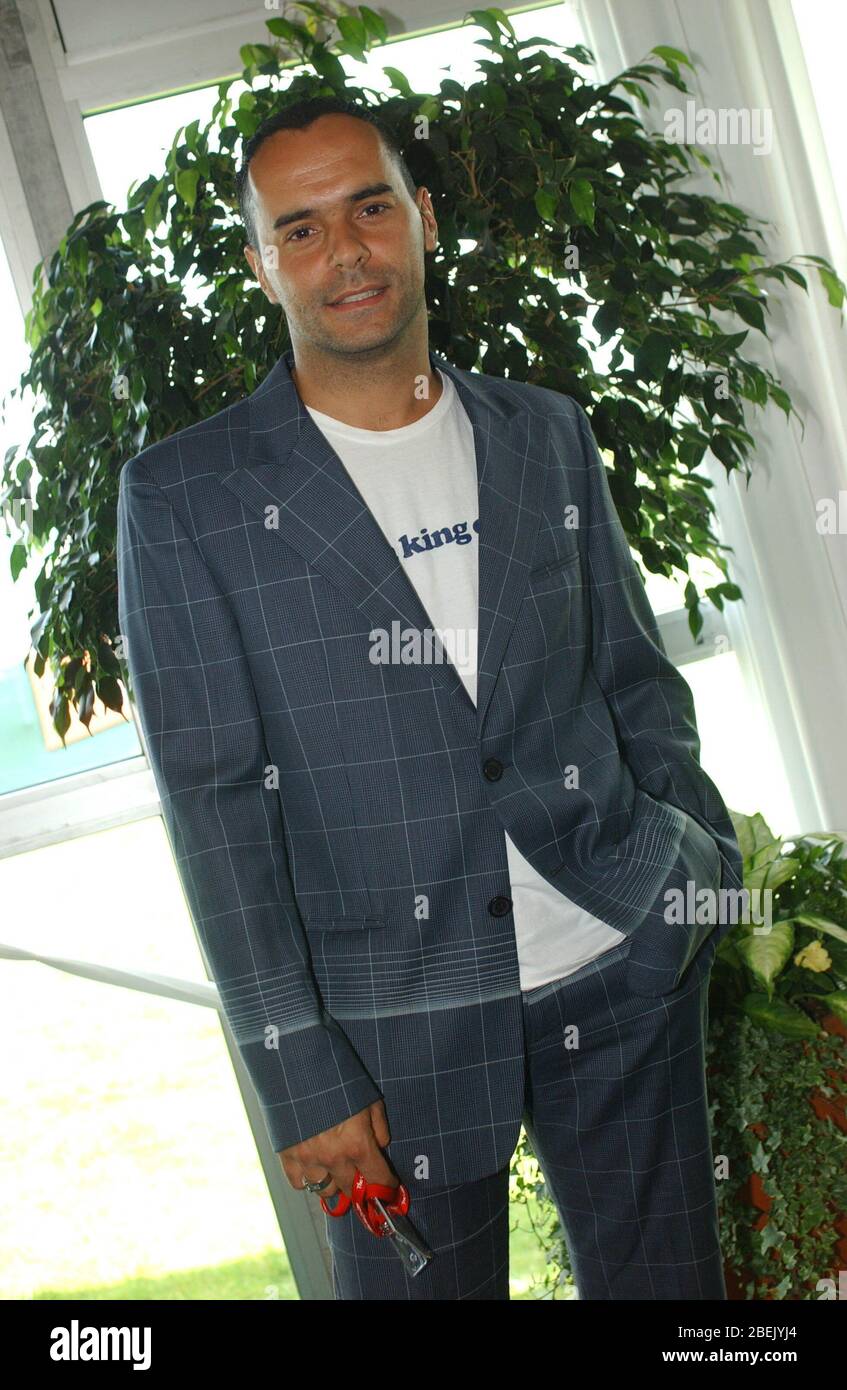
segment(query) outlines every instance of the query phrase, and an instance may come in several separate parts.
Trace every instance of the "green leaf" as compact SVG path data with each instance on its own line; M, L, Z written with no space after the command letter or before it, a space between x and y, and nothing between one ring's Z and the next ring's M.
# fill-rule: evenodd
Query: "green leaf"
M245 68L253 66L259 67L274 59L274 52L268 45L249 44L242 46L239 50L240 59Z
M515 40L517 36L510 19L506 13L502 8L493 7L489 7L489 11Z
M739 466L736 451L726 433L717 432L711 437L709 447L717 459L730 469Z
M388 32L386 24L378 14L367 6L361 5L358 8L367 29L378 41L384 43L388 37Z
M555 221L558 204L556 196L544 187L536 190L534 197L535 206L540 216L545 220L551 223Z
M98 659L100 664L107 673L117 676L121 676L121 669L119 661L115 653L114 648L105 642L101 641L98 645Z
M340 91L344 89L347 79L345 70L339 59L322 44L316 44L311 52L311 62L316 70L327 82Z
M160 204L161 196L165 188L164 180L159 180L145 203L143 213L144 226L153 231L162 220L162 212Z
M417 108L417 114L425 116L431 121L436 121L439 117L441 106L437 97L433 96L426 96Z
M486 83L484 95L486 106L498 116L507 110L509 97L506 90L498 81L490 80Z
M839 991L835 991L819 997L821 1003L827 1006L832 1013L836 1015L843 1023L847 1023L847 991L843 990Z
M268 29L273 35L285 39L296 48L300 49L308 47L313 41L305 28L282 18L274 18L265 22Z
M771 383L770 388L770 397L784 412L787 418L790 417L792 407L790 398L787 392L783 389Z
M733 310L747 323L767 336L767 329L762 304L756 297L737 293L729 296Z
M657 55L665 61L673 65L681 64L694 70L692 62L684 52L676 48L664 45L659 45L652 48L650 52Z
M586 178L576 178L568 186L568 194L576 221L593 227L595 215L594 189L591 183Z
M827 293L829 303L837 308L841 308L844 302L846 288L844 283L832 269L824 266L818 266L819 277Z
M78 704L78 716L82 724L90 731L89 726L94 710L95 696L95 692L93 684L89 679L84 683L85 687L79 697Z
M180 198L193 210L195 203L200 174L196 168L178 170L175 179L175 188Z
M773 848L772 858L776 858L782 843L780 839L774 835L761 813L756 813L749 816L731 813L734 828L740 849L745 861L745 879L746 877L746 861L761 851Z
M637 98L646 106L650 106L650 99L649 95L644 87L634 81L621 79L619 85L625 90Z
M10 568L13 582L15 582L26 567L27 563L27 550L25 545L21 542L17 542L11 547L10 558Z
M660 380L668 367L673 345L671 337L666 333L659 333L654 331L649 333L635 351L634 358L634 370L637 377L643 381Z
M477 9L466 12L463 24L467 23L469 19L473 20L476 24L486 29L495 45L499 47L502 43L502 35L493 11Z
M340 16L337 20L337 26L342 36L351 47L363 52L368 42L368 33L364 21L354 16Z
M250 138L257 128L260 122L259 116L256 114L247 110L238 109L233 112L232 120L239 132L245 140Z
M105 675L96 682L97 695L106 707L118 712L122 710L123 703L122 692L118 681L114 676Z
M53 725L56 730L64 742L64 737L70 725L71 718L68 700L65 696L61 696L52 704L53 716Z
M753 992L745 996L742 1005L743 1012L761 1027L793 1039L813 1039L818 1037L821 1031L807 1015L778 998L769 999L766 994Z
M359 19L354 15L340 15L337 22L339 31L351 42L362 48L367 42L367 29L363 19Z
M754 924L746 925L733 939L737 951L758 982L771 996L773 989L773 982L789 962L794 948L794 930L790 921L779 921L772 924L770 932L755 934Z
M399 69L389 66L385 66L382 70L386 75L394 88L396 88L405 97L411 98L414 94L406 76Z
M847 943L847 930L843 926L817 914L808 912L793 913L793 919L809 927L816 932L830 936L842 942Z
M806 291L808 289L806 278L795 268L786 263L782 263L780 267L786 276Z

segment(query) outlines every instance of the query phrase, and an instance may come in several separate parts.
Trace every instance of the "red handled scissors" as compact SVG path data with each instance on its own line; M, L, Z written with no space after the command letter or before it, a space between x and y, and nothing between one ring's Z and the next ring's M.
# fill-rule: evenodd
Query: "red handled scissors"
M352 1188L352 1199L343 1192L337 1193L336 1206L330 1207L324 1197L320 1198L321 1206L326 1213L334 1217L344 1216L352 1205L358 1217L373 1234L380 1236L387 1234L385 1212L403 1216L409 1211L410 1199L408 1191L401 1182L395 1187L384 1184L368 1182L360 1171L356 1170ZM380 1199L381 1211L373 1204L376 1198Z
M410 1202L409 1191L402 1182L394 1186L369 1182L360 1171L356 1170L350 1198L343 1192L336 1193L336 1206L330 1207L324 1197L320 1198L321 1207L330 1216L341 1217L352 1207L360 1220L373 1235L392 1237L394 1249L413 1276L419 1273L433 1257L433 1253L407 1219Z

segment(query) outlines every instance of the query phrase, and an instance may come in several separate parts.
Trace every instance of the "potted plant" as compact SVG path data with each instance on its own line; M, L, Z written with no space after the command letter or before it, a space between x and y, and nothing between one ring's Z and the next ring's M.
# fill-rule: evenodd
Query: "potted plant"
M728 1295L740 1299L809 1299L831 1297L838 1288L838 1270L847 1267L847 872L844 834L810 834L786 840L774 836L762 816L732 816L744 858L744 887L769 895L770 931L753 921L738 923L720 942L712 969L707 1058L722 1242Z
M762 816L731 813L744 859L744 886L751 891L751 911L721 939L711 971L706 1059L721 1238L728 1298L735 1300L805 1300L838 1297L839 1271L847 1268L847 851L847 835L814 833L787 840L774 836ZM565 1235L525 1133L512 1163L512 1201L527 1210L547 1265L536 1291L542 1297L568 1297L571 1273Z
M685 176L709 157L646 130L636 108L659 82L686 93L687 55L664 45L608 83L597 83L585 69L590 51L518 38L500 9L472 10L466 17L483 30L483 77L467 89L447 75L436 92L417 93L400 70L385 66L394 93L381 99L348 79L338 55L359 59L388 38L384 21L367 6L309 2L266 20L268 42L242 47L241 94L226 79L207 127L194 121L177 132L163 167L129 190L125 209L99 202L79 211L54 254L39 267L26 333L33 354L21 382L39 401L32 439L8 450L0 472L0 503L22 520L10 560L15 579L32 557L40 562L32 636L37 677L48 667L55 686L50 716L63 739L74 710L89 730L98 698L110 711L124 709L115 555L117 487L122 464L145 447L252 392L288 344L285 317L247 273L235 188L236 144L278 107L312 94L338 95L377 107L401 144L414 177L430 189L439 224L439 248L428 258L426 286L432 345L457 365L539 384L572 395L588 412L594 434L614 465L608 479L625 531L649 572L683 577L690 630L699 636L703 596L719 606L742 597L712 526L711 480L694 471L709 449L730 472L749 469L755 443L746 414L774 405L789 417L795 408L775 374L742 352L749 333L767 335L771 288L808 286L796 263L768 261L758 220L724 199L686 191ZM825 258L791 257L814 268L839 313L846 288ZM709 561L715 578L702 591L688 567L693 559ZM598 367L586 345L592 339L610 348L608 364Z

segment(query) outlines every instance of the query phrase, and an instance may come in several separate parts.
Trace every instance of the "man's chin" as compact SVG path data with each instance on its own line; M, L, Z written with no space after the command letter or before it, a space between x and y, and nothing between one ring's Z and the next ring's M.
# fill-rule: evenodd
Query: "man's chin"
M333 354L348 357L358 357L364 355L374 355L389 347L395 342L398 331L396 326L388 329L384 327L378 330L334 334L330 339L324 339L325 349Z

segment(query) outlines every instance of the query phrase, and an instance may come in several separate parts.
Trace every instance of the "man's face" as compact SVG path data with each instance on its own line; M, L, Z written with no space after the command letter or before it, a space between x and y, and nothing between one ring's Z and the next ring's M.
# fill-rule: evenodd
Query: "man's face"
M298 340L304 340L325 353L349 356L384 347L394 341L419 314L425 321L424 252L435 248L437 228L428 191L419 187L413 200L374 128L342 113L322 116L306 129L280 131L266 140L251 161L249 174L258 247L247 246L244 253L270 301L282 305L295 353ZM332 301L372 286L383 287L377 296L342 307Z

